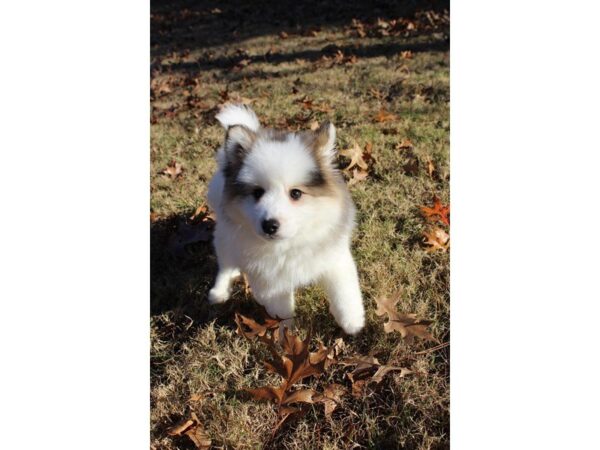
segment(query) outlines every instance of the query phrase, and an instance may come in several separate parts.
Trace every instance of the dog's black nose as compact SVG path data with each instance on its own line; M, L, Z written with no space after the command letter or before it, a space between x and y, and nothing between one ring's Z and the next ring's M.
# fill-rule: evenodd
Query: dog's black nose
M268 219L262 221L262 228L265 233L269 235L274 235L277 231L279 227L279 222L275 219Z

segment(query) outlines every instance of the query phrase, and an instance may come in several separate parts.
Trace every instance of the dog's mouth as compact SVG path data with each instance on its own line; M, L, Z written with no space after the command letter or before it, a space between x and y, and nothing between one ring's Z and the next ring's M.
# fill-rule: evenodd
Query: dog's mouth
M282 237L276 234L274 235L272 235L262 232L258 234L267 241L275 241L283 239Z

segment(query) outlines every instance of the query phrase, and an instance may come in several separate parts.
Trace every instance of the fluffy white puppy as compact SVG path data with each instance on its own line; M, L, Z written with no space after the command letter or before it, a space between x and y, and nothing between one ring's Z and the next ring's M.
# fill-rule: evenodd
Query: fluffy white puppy
M242 105L228 105L215 117L226 130L225 142L217 152L218 170L209 184L208 201L217 218L214 240L219 268L215 284L208 294L212 304L225 302L229 298L232 281L242 272L246 274L255 299L273 316L291 320L294 313L294 289L315 282L322 282L327 292L332 316L347 334L357 334L364 326L364 310L357 272L350 250L351 235L354 225L355 208L344 181L335 164L335 127L326 121L317 131L289 132L262 128L256 115L250 108Z

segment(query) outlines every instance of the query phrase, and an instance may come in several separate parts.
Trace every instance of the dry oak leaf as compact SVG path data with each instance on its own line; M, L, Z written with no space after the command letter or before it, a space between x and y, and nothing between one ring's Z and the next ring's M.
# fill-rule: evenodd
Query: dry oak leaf
M264 362L265 368L270 372L280 375L284 380L278 388L269 387L247 390L258 399L274 399L280 404L285 404L289 388L306 377L323 373L328 362L329 349L321 344L316 352L309 352L310 334L303 340L292 334L285 326L282 334L276 331L279 327L279 321L274 319L262 325L253 320L236 313L236 322L238 326L238 332L250 339L256 336L266 345L274 358ZM277 340L283 351L280 355L276 344Z
M444 252L448 250L450 244L449 239L449 235L442 228L436 227L432 229L423 233L424 239L424 243L428 245L427 250L428 252L432 252L438 250L444 251Z
M182 174L183 170L183 168L181 164L175 161L171 161L167 166L166 168L161 171L161 174L165 175L169 177L174 180L175 179Z
M332 413L341 401L341 397L347 392L346 388L339 384L333 383L327 386L326 386L323 392L317 399L318 402L323 403L324 407L325 416L330 418Z
M210 211L208 207L205 205L201 205L196 208L196 209L192 216L188 217L190 221L209 219L215 221L216 221L216 217L214 213Z
M210 448L212 441L205 431L203 426L194 412L191 413L192 418L168 430L168 434L172 436L180 436L185 435L193 442L198 449L205 450Z
M381 382L386 374L393 371L400 371L400 376L404 376L412 373L411 370L403 367L380 364L376 357L371 356L367 357L363 356L358 356L339 361L344 365L356 365L355 369L347 375L352 383L352 395L355 397L361 397L367 384L373 380L377 385Z
M395 114L387 112L385 109L381 109L374 117L375 121L380 123L395 120L399 119L398 118Z
M241 335L250 340L257 336L260 338L268 339L267 332L270 331L278 330L281 320L279 319L269 317L265 317L264 324L260 324L254 320L237 313L235 315L235 321L238 327L237 332Z
M343 170L348 170L356 166L365 171L368 170L368 166L367 162L363 159L363 150L355 141L353 146L349 148L345 149L339 151L339 154L350 159L350 164Z
M368 172L358 168L354 168L352 172L352 176L349 181L348 183L348 187L350 187L357 183L366 179L368 175Z
M384 332L389 333L396 331L407 341L411 341L415 336L429 341L438 342L427 330L432 321L419 319L415 314L409 314L399 313L396 306L400 299L400 293L392 297L383 296L376 298L377 308L375 312L378 316L383 316L387 314L388 320L384 325Z
M449 212L450 214L450 209L449 205L443 205L438 197L434 195L434 204L432 207L422 206L420 208L423 214L428 221L433 221L438 220L445 225L449 225L450 223Z

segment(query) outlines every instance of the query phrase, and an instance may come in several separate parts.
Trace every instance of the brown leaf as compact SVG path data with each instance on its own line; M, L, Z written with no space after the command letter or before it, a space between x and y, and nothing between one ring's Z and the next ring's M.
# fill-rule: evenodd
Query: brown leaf
M377 384L381 382L384 376L388 373L392 371L400 371L399 377L402 377L409 374L413 373L411 370L406 368L395 366L381 365L377 370L371 379Z
M284 32L286 31L282 31L279 33L279 37L282 39L287 39L289 37L288 33Z
M422 206L420 208L423 214L428 221L433 221L437 220L446 225L450 224L449 212L450 213L450 205L443 205L438 197L434 195L434 204L432 207Z
M198 449L205 450L211 448L212 441L209 436L205 431L203 427L199 425L199 426L193 428L189 430L184 434L191 439Z
M264 324L260 324L252 319L237 313L236 312L235 317L236 324L238 325L237 332L250 340L257 336L264 337L269 330L278 330L281 320L276 318L267 317L264 319L265 323Z
M188 419L168 430L168 434L172 436L179 436L183 434L184 432L196 424L195 423L192 419Z
M433 174L435 171L435 167L430 157L428 157L427 160L427 168L428 174L430 178L433 178Z
M366 388L367 382L369 380L363 379L352 383L352 396L356 398L358 398L363 397L365 388Z
M348 187L350 187L366 179L368 175L368 172L357 168L354 168L352 172L352 177L349 181L348 183Z
M300 402L303 403L314 403L313 398L317 393L312 389L301 389L290 394L286 395L282 402L283 405L287 405Z
M363 150L355 141L353 146L349 148L345 149L339 151L339 154L350 159L350 164L343 170L348 170L356 166L365 171L368 169L368 165L363 157Z
M377 307L375 313L379 316L383 316L387 314L388 320L384 325L384 332L389 333L395 331L399 332L402 337L410 342L415 336L424 339L437 342L427 330L427 328L432 322L428 320L422 320L417 318L415 314L404 314L397 311L396 305L400 299L400 292L392 297L381 296L376 299Z
M449 241L449 235L442 229L438 227L434 227L428 231L423 232L424 239L424 243L428 246L426 251L431 252L438 250L445 252L448 250L450 244Z
M374 120L379 123L390 121L394 121L398 120L398 118L395 114L385 111L385 109L381 109L374 117Z
M161 174L165 175L169 177L173 180L180 176L183 172L183 168L181 164L175 161L171 161L167 166L166 168L161 171Z
M326 416L330 417L332 413L336 408L340 402L342 396L348 391L345 387L339 384L334 383L325 387L323 394L319 396L318 401L324 404L324 411Z
M205 431L203 426L194 412L192 412L192 418L185 421L179 425L168 430L168 434L172 436L178 436L185 435L193 442L198 449L205 450L210 448L212 441Z
M208 207L205 205L201 205L196 208L196 209L192 216L190 216L189 220L191 221L195 221L196 219L200 220L209 219L214 221L216 217L215 217L214 213L210 211Z
M406 59L412 59L413 55L412 51L408 50L404 51L403 50L400 54L401 58Z
M264 401L273 401L280 405L284 398L285 390L285 386L276 387L267 386L265 387L256 388L250 389L251 388L245 389L255 400Z

